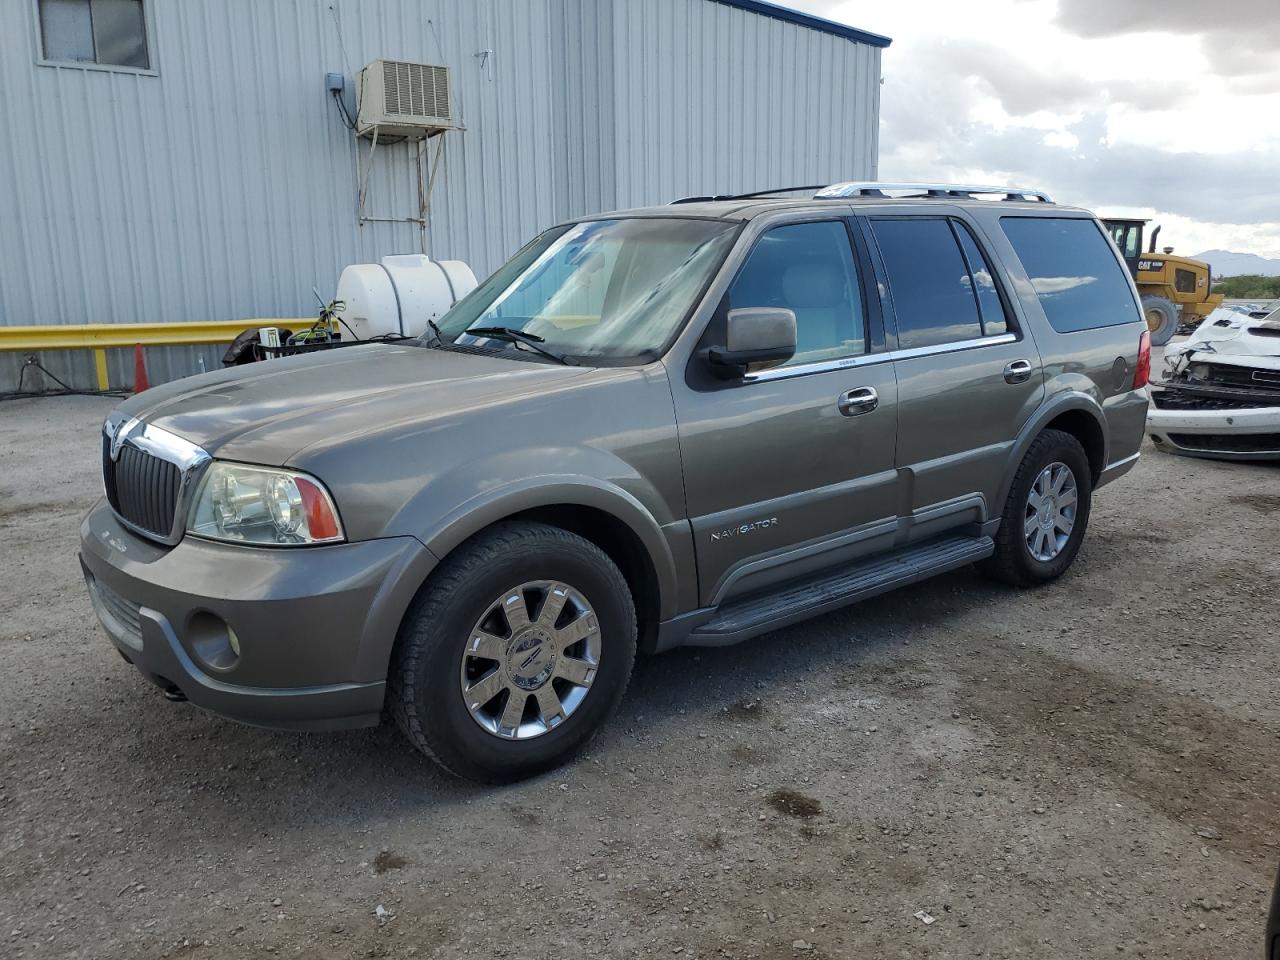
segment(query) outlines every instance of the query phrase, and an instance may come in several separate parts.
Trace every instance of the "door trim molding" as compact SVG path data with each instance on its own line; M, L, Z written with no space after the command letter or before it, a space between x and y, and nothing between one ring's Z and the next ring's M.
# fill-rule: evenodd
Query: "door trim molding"
M846 530L834 536L784 548L774 553L747 559L728 569L716 586L710 602L711 606L719 604L732 595L735 584L752 575L779 568L883 536L892 539L898 528L898 519L888 516L853 530Z
M998 335L899 350L886 351L786 367L779 367L748 374L741 379L745 383L766 382L819 373L837 371L866 365L938 355L1018 342L1020 337L1012 332Z

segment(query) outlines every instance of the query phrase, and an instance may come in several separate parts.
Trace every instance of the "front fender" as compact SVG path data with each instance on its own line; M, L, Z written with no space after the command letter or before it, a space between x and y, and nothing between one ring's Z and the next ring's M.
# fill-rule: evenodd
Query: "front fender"
M659 591L659 611L663 619L676 615L680 581L679 566L667 534L682 542L689 538L678 536L681 527L688 524L669 515L657 490L636 473L616 479L602 480L599 473L534 473L494 486L492 476L513 476L513 471L485 461L475 461L422 490L394 519L390 529L415 535L434 556L442 559L470 536L512 515L541 507L578 506L601 510L625 524L641 543L653 567ZM438 511L439 504L451 504L446 513ZM470 496L459 496L462 490L472 491Z
M1107 421L1102 407L1093 395L1076 390L1065 390L1055 394L1046 400L1036 412L1023 426L1010 450L997 500L993 506L992 516L1002 515L1017 469L1034 440L1049 423L1064 413L1078 411L1088 414L1096 422L1103 439L1103 465L1109 463L1109 439L1106 427Z

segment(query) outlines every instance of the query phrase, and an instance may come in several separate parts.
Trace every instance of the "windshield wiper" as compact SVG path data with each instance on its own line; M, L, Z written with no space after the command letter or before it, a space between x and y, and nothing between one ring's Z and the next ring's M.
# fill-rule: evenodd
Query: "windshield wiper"
M545 342L545 338L519 329L501 326L485 326L466 329L463 333L474 336L522 345L564 365L579 365L576 361L567 356L540 345Z
M434 320L428 318L427 322L433 334L433 341L438 343L443 342L443 336L439 327Z

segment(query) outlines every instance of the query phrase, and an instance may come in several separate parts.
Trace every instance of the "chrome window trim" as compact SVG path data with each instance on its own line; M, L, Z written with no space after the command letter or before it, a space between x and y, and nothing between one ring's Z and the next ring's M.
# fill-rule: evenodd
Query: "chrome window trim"
M1010 332L989 337L982 337L965 340L892 351L895 360L966 350L984 346L1017 342L1018 336Z
M963 351L971 349L1017 342L1019 337L1012 332L998 335L913 348L865 354L825 361L772 368L743 376L743 383L752 383L788 379L794 377L840 370L878 363Z
M204 466L213 459L203 448L171 432L114 411L103 423L103 432L109 443L110 459L114 462L118 457L120 448L126 444L174 465L179 468L180 476L175 509L168 535L159 537L155 532L141 528L123 517L112 507L112 512L117 521L132 532L146 539L172 546L177 544L185 533L186 521L197 481Z

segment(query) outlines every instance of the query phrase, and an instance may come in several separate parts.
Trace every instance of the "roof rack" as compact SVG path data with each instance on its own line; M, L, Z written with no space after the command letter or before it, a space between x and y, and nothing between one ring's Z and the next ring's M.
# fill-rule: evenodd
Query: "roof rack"
M967 185L909 182L903 183L875 182L841 182L823 188L815 194L815 199L845 199L855 197L887 197L887 191L904 192L914 196L950 199L961 199L970 198L974 195L1003 195L1005 200L1034 200L1045 203L1053 203L1051 197L1043 191L1007 186Z
M906 195L900 199L972 199L974 195L1003 195L1004 201L1036 201L1053 204L1052 198L1043 191L1006 186L992 186L922 183L871 182L841 182L828 185L812 185L777 188L740 194L684 197L671 202L675 204L756 199L783 193L814 191L813 199L847 199L857 197L873 197L888 198L892 192Z

